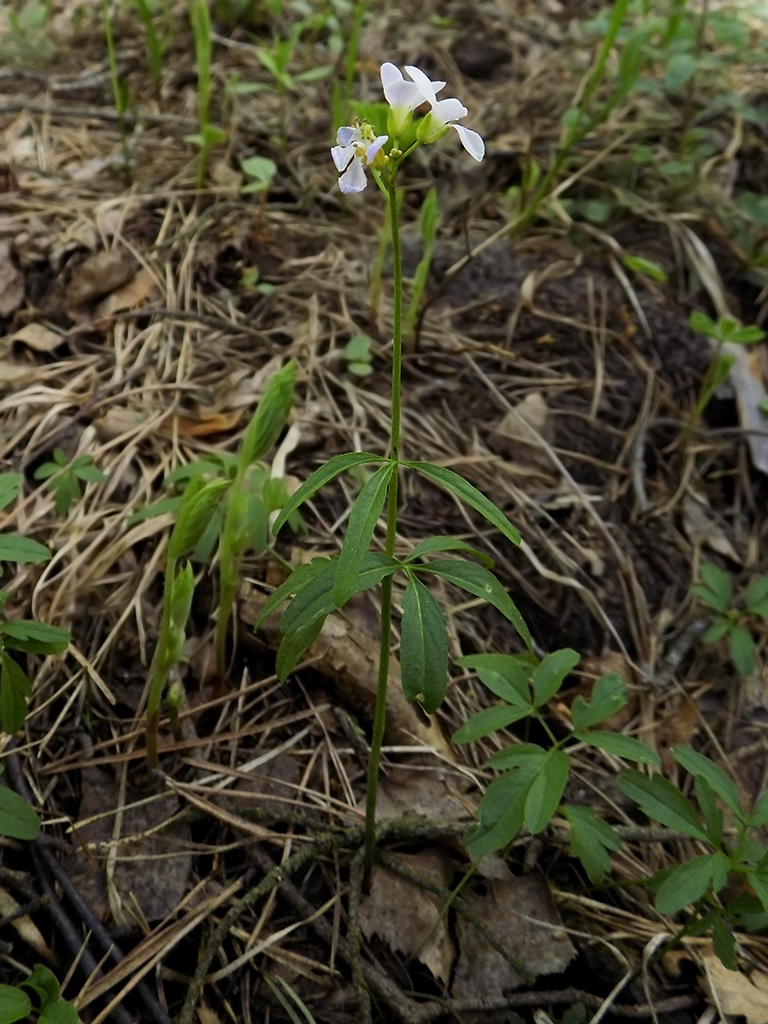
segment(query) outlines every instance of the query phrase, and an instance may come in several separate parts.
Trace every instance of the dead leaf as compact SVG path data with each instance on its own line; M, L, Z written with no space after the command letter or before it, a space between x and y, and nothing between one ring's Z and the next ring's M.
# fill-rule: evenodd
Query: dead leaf
M690 542L696 546L706 546L718 553L738 563L743 563L725 532L715 521L711 512L706 504L697 498L688 495L685 499L683 505L683 525Z
M470 886L462 893L464 902L504 948L513 962L505 958L488 941L481 931L462 914L458 914L456 924L459 954L452 991L454 998L466 999L479 1005L494 1002L525 983L514 963L535 978L563 972L577 953L562 927L562 923L545 880L536 874L503 881L488 881Z
M476 802L464 795L473 785L469 779L441 764L438 768L432 767L394 766L379 785L376 814L378 819L409 817L421 817L448 822L474 819Z
M718 957L711 953L702 957L712 1000L723 1015L744 1016L748 1024L765 1024L768 1020L768 976L756 969L748 976L741 971L731 971L722 964Z
M526 465L531 463L549 468L551 463L541 444L541 439L550 444L553 438L553 427L549 417L546 401L540 392L531 392L514 409L507 412L491 433L496 443L494 447L516 464Z
M4 385L13 384L18 385L39 380L39 369L35 366L24 363L4 359L0 359L0 385Z
M24 300L24 290L25 280L24 276L13 263L11 256L11 241L7 239L0 239L0 317L8 317L21 306Z
M160 298L160 291L152 274L147 270L143 268L127 283L114 291L98 304L94 312L95 318L111 316L122 310L134 309L147 299L155 301Z
M50 353L66 341L60 334L37 323L31 323L21 328L5 340L12 342L21 342L36 351L46 353Z
M109 899L105 866L109 848L91 847L87 854L79 849L65 860L65 867L83 896L102 920L114 919L113 930L119 935L136 929L136 914L130 910L136 905L147 922L160 920L175 911L185 892L192 864L192 855L186 850L192 838L188 826L176 823L166 828L159 828L178 811L178 800L171 795L124 810L113 878L113 900ZM86 823L75 827L79 840L83 843L112 845L115 816L105 813L118 806L118 787L114 779L102 769L88 768L82 771L82 798L78 816ZM84 820L102 814L93 821Z
M735 358L729 374L736 393L739 420L747 442L753 465L764 474L768 474L768 439L765 435L765 417L760 406L768 397L765 387L765 382L768 378L768 356L762 346L747 347L727 342L723 347L723 352Z
M380 866L374 871L370 895L363 898L360 908L360 927L368 940L374 934L382 938L392 950L417 959L426 965L433 975L447 985L455 956L455 949L449 930L447 915L440 916L444 902L443 898L422 888L413 882ZM391 854L392 860L413 875L444 888L450 888L454 867L448 853L435 847L416 854Z
M126 285L137 272L136 260L124 250L115 249L107 251L99 251L88 257L74 270L65 295L65 308L69 317L77 323L90 317L87 308L92 302Z
M285 752L271 758L268 763L258 770L250 773L248 778L239 778L235 787L236 792L249 795L249 806L257 805L261 810L275 810L275 818L260 820L266 827L270 827L278 820L281 811L296 811L295 803L301 772L296 758ZM238 800L235 806L242 806L242 801Z

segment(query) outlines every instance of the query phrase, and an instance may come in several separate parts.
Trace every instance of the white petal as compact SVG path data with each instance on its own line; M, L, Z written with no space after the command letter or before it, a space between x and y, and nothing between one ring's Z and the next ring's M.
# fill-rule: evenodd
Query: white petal
M353 142L360 141L360 129L355 126L343 126L338 129L336 139L338 146L347 147Z
M417 86L412 82L407 82L394 64L386 63L381 66L381 73L382 85L385 97L390 106L394 108L404 108L410 111L423 102L423 98Z
M458 120L468 114L468 111L458 99L451 98L439 101L434 104L432 108L432 116L446 124Z
M355 154L355 147L351 145L332 147L330 151L333 160L337 170L344 171Z
M406 66L406 70L417 86L424 99L432 105L436 103L436 86L442 88L445 83L433 83L423 71L413 66Z
M339 179L339 187L342 193L348 194L352 194L360 192L366 188L367 183L362 162L357 156L350 164L346 171Z
M370 164L384 144L388 141L388 135L383 135L378 137L367 147L365 159L366 163Z
M462 125L454 124L452 126L458 133L463 146L470 155L478 162L483 159L485 152L485 145L481 136L476 132Z

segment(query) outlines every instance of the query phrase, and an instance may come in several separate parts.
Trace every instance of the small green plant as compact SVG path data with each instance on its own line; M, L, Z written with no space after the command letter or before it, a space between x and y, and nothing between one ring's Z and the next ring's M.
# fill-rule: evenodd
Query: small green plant
M164 56L169 42L169 35L167 30L162 34L156 29L154 17L155 11L159 8L167 18L167 11L164 3L157 4L147 0L134 0L139 17L144 29L147 60L154 93L159 97Z
M48 487L54 496L56 510L59 516L66 516L72 504L82 497L81 483L104 483L107 479L106 475L93 465L93 458L87 454L80 455L70 462L60 447L56 447L52 455L52 461L44 463L34 472L34 479L48 481Z
M756 667L755 655L756 645L750 627L750 620L756 618L768 620L768 576L757 576L741 594L737 595L730 577L725 571L712 564L704 564L700 570L703 584L691 586L691 592L703 604L713 612L710 625L702 637L704 644L715 644L727 638L730 658L734 666L741 675L746 677L754 672Z
M198 114L199 132L185 137L185 141L200 147L196 183L197 189L202 189L205 184L208 161L211 149L216 145L226 143L228 134L210 121L210 111L212 92L212 33L208 0L191 0L190 16L195 46L198 96Z
M404 338L406 352L413 353L418 345L416 336L417 320L423 295L426 287L433 256L438 224L438 202L436 189L432 187L426 195L420 213L420 231L423 244L423 252L412 281L412 293L405 319Z
M241 160L241 169L244 175L252 180L243 186L240 191L242 195L264 192L268 189L277 171L277 166L270 158L255 156Z
M361 377L370 375L372 371L371 339L365 335L360 334L352 337L346 344L343 350L343 356L347 363L347 368L350 373Z
M33 970L26 979L16 986L0 984L0 1020L5 1024L10 1024L22 1020L35 1020L39 1024L78 1024L79 1020L77 1012L73 1004L61 998L59 982L48 968L40 964L36 964ZM25 989L29 989L38 999L40 1005L35 1005Z
M267 547L269 514L286 504L287 495L283 481L270 478L268 469L259 462L274 444L292 408L295 365L289 361L271 380L249 424L237 455L226 458L201 460L170 476L169 481L187 480L181 499L167 499L145 510L138 519L174 510L177 518L168 544L161 626L151 668L147 712L147 761L150 768L157 767L157 734L161 701L172 671L182 659L188 619L194 594L194 575L190 558L208 556L218 540L219 589L215 641L217 679L222 684L226 674L226 645L229 623L238 588L243 557L248 550L262 551ZM180 687L171 685L166 696L173 723L177 719L183 697ZM214 479L204 482L205 475L213 475Z
M128 84L120 75L117 60L116 48L112 28L112 16L109 0L102 0L102 17L109 64L110 78L122 143L124 172L128 173L132 165L132 160L129 143L130 129L126 116L130 108L131 99Z
M715 340L715 349L701 386L689 424L689 431L693 431L698 424L712 396L726 379L734 362L734 355L722 352L726 343L745 345L753 344L764 339L766 335L764 331L755 326L743 326L734 317L722 316L716 322L700 311L692 311L689 316L689 324L692 329Z

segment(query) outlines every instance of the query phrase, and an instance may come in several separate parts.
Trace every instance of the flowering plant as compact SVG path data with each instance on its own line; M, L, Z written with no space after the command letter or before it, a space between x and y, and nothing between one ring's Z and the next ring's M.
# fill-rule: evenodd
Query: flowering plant
M366 188L366 168L386 198L390 217L393 258L393 335L390 444L388 457L362 451L339 454L317 469L288 501L272 527L276 534L292 514L326 483L345 470L366 464L376 467L354 503L339 557L317 558L295 569L265 604L254 627L288 598L293 598L279 621L283 637L277 654L277 675L284 680L319 634L328 613L342 606L356 593L381 584L381 627L377 696L369 763L366 818L365 881L369 881L375 846L375 812L379 761L384 732L392 625L392 586L395 573L404 573L407 580L400 627L401 680L407 699L419 702L427 713L434 713L445 698L448 669L448 635L446 617L423 579L437 576L492 604L508 618L531 651L531 638L526 625L508 592L490 571L493 563L486 555L454 537L436 536L421 540L409 554L399 557L395 554L400 470L409 469L448 489L482 515L513 544L520 544L519 534L501 510L459 474L438 465L401 459L402 270L396 182L399 166L418 146L433 143L454 127L464 148L479 162L484 156L484 142L478 133L456 122L468 112L458 99L436 99L446 83L431 81L418 67L406 66L409 82L391 62L381 66L382 87L389 106L388 135L376 135L372 126L364 122L339 128L331 156L340 173L339 186L343 193L358 193ZM369 551L374 529L386 505L386 538L383 551ZM399 144L411 127L413 115L425 103L430 107L417 125L415 141L403 152ZM462 553L472 558L438 557L447 552Z

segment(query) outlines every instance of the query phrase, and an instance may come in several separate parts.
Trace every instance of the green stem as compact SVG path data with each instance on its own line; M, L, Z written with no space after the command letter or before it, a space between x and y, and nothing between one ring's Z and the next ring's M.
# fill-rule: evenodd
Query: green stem
M152 771L158 769L158 734L160 705L168 673L168 648L170 633L170 599L172 584L176 574L177 559L168 558L166 562L165 579L161 625L151 668L151 680L147 699L146 718L146 760L148 770Z
M392 603L392 576L387 576L382 584L380 651L379 659L376 702L372 738L368 767L364 855L363 889L369 892L376 844L376 806L379 766L386 719L391 635ZM390 175L385 185L390 217L393 264L393 329L391 407L390 458L396 462L400 456L402 352L402 270L398 207L394 175ZM387 518L386 553L390 556L394 554L397 525L398 492L398 474L394 473L387 495Z

